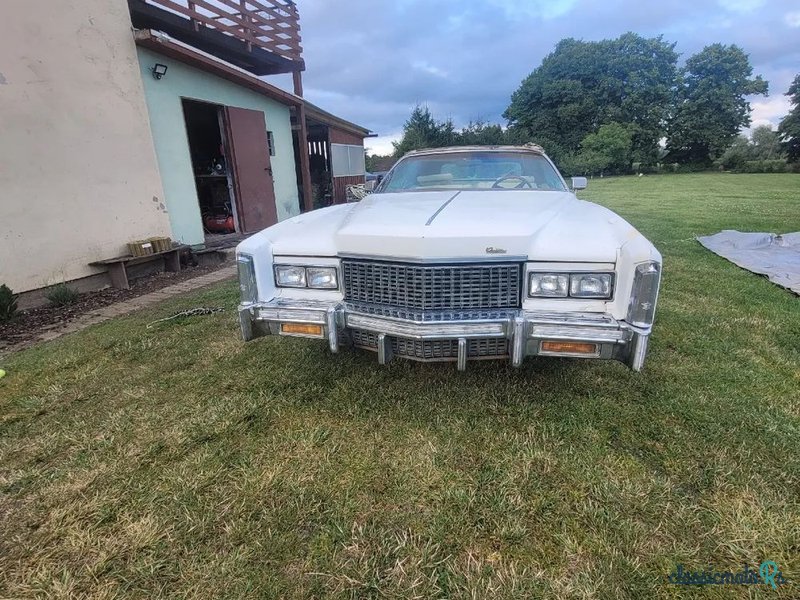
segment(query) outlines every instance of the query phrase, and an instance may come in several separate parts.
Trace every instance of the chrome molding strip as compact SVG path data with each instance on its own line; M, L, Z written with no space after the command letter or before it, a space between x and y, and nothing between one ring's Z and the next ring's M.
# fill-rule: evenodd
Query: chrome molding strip
M468 257L442 257L428 258L397 256L398 255L384 256L367 254L347 253L339 253L339 258L345 258L390 263L440 264L443 266L447 266L455 264L470 263L503 262L514 263L525 262L529 259L524 255L483 255Z
M326 324L328 331L328 340L331 351L335 353L338 352L339 347L338 336L337 313L336 307L332 306L328 308L326 315Z
M467 355L468 351L467 346L467 340L462 337L458 339L457 367L458 371L465 371L466 369Z
M646 357L649 339L649 335L644 335L640 334L635 336L633 342L629 357L629 361L628 363L632 370L638 372L642 370Z
M586 327L562 325L541 325L537 323L530 323L529 338L574 341L582 341L600 343L613 343L626 342L630 337L630 333L620 329L603 329L595 327Z
M526 320L537 324L559 325L597 327L604 327L617 329L619 326L617 321L610 316L603 313L581 313L573 312L561 313L545 312L523 311L523 315Z
M346 314L345 318L347 327L380 333L385 333L395 336L418 340L462 337L466 338L481 337L505 337L509 334L507 322L439 323L414 324L367 316Z
M379 364L384 365L391 359L391 342L389 337L383 333L379 333L377 339L377 344L378 360Z
M511 353L512 366L517 367L521 366L523 360L525 355L525 343L526 339L524 334L525 322L522 317L516 317L513 324L513 337Z
M438 323L481 322L488 322L507 321L514 318L519 313L519 309L488 309L484 311L470 310L446 312L438 311L423 311L399 309L393 312L400 313L424 313L431 318L420 319L416 318L408 318L387 314L377 311L368 311L352 303L344 302L344 311L348 314L356 314L361 316L377 318L404 323L411 323L419 325L426 325ZM382 305L373 305L378 308Z
M424 225L429 227L434 220L449 204L451 202L462 192L459 190L439 207L428 220Z
M332 300L300 299L279 297L270 301L251 305L255 308L268 309L281 309L310 310L327 311L330 306L336 306L337 302Z
M289 321L301 323L325 324L327 311L322 311L302 309L274 308L261 308L256 310L256 315L259 320L274 321Z
M252 314L249 306L242 306L241 304L238 311L239 315L239 319L241 334L244 341L248 341L254 338L252 320Z

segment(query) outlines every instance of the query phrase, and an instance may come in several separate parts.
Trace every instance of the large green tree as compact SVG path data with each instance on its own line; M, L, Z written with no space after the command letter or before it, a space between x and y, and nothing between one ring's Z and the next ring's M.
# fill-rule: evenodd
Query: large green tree
M618 123L630 130L632 142L631 159L641 162L654 162L658 152L658 142L664 136L666 122L674 96L677 68L677 56L672 43L665 42L662 37L645 38L633 33L627 33L616 39L591 42L570 39L561 40L553 51L522 83L504 114L512 130L522 129L557 158L577 152L586 136L596 132L603 124Z
M768 125L762 125L755 128L751 134L751 143L753 151L753 160L773 160L780 159L784 157L783 151L781 146L779 134Z
M800 161L800 74L797 74L785 95L789 97L792 108L788 114L783 118L778 128L778 132L783 143L789 160L793 162Z
M752 77L753 70L748 57L741 48L735 45L712 44L688 59L682 72L676 106L668 128L667 148L670 162L709 164L720 156L733 142L740 129L749 125L751 108L745 96L768 93L768 83L759 76Z
M719 163L724 169L739 170L745 170L749 161L779 161L784 159L785 157L778 133L774 131L767 125L761 125L753 129L750 139L743 135L737 136L732 143L719 158Z
M468 125L459 132L457 141L458 145L500 145L508 143L507 133L500 125L487 123L483 121L471 121Z
M609 123L601 126L597 132L587 135L581 143L581 147L569 166L571 171L583 174L594 174L608 172L625 172L629 170L631 164L632 134L630 128L617 123Z
M511 132L496 124L492 124L482 121L472 121L464 128L457 130L451 120L439 121L434 118L426 106L416 106L403 126L403 134L400 140L393 143L394 149L394 157L398 158L410 150L433 147L475 145L487 145L520 144L531 141L517 131Z
M409 118L403 126L403 137L397 142L393 142L395 156L399 157L409 151L423 148L448 146L456 143L457 134L452 120L436 121L431 114L427 106L418 105L413 110Z

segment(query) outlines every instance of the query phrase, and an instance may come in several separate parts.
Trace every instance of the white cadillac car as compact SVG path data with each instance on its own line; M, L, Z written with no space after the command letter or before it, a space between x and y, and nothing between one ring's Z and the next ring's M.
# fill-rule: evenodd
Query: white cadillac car
M424 361L454 361L462 371L469 360L504 359L519 367L526 357L569 357L619 360L638 372L643 367L655 312L661 273L661 256L654 246L631 225L607 208L577 199L540 146L438 148L407 153L390 171L375 191L359 203L332 206L285 220L243 241L237 248L241 300L239 315L244 340L270 334L325 339L333 353L349 345L375 351L380 365L396 357ZM586 178L572 178L572 189L585 188Z

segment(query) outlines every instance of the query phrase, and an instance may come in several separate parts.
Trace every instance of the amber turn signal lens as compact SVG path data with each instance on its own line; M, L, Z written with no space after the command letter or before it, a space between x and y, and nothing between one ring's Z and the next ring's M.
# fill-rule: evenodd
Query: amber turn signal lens
M281 332L285 334L293 334L306 335L323 336L323 325L297 323L281 323Z
M541 351L545 352L560 353L583 354L597 354L597 344L576 342L552 341L543 341L541 344Z

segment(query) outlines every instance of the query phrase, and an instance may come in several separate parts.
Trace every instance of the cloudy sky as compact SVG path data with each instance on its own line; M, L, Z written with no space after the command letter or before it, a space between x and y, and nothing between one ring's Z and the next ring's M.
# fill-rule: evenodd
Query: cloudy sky
M372 152L387 154L415 103L427 104L436 118L451 117L458 127L475 118L503 123L501 115L509 103L510 95L562 37L590 40L613 38L629 30L648 37L663 34L667 41L677 42L677 50L684 59L711 43L739 44L750 56L755 72L769 80L770 96L752 98L753 124L777 123L789 108L784 92L800 69L800 0L549 0L298 0L307 70L304 74L305 97L323 108L375 131L380 137L365 141ZM273 79L278 85L287 86L287 80Z

